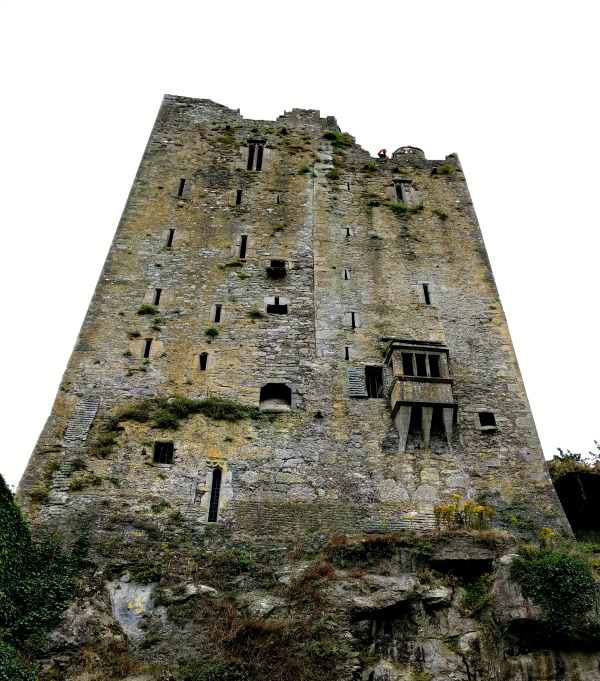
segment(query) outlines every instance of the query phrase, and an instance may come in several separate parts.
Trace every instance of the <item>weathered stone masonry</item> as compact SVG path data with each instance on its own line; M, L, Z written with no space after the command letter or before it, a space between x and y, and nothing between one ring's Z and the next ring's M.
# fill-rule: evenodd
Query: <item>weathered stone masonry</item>
M58 395L20 486L21 502L41 521L91 513L107 498L142 510L164 498L198 528L207 522L214 470L222 470L217 514L238 536L308 534L325 529L353 533L433 525L432 507L455 494L484 501L498 511L525 497L539 523L570 531L551 484L464 175L454 153L439 161L426 160L420 149L401 146L389 160L374 159L356 144L338 147L322 134L339 130L334 117L321 118L318 111L293 109L274 121L244 120L239 113L207 100L165 97ZM109 457L93 457L92 443L116 408L148 396L223 397L259 408L263 389L263 408L280 412L272 420L229 423L194 415L174 432L127 420ZM73 459L84 457L96 484L69 491L68 475ZM173 442L173 462L153 464L155 442ZM33 503L26 492L48 484L50 495L45 504ZM140 306L157 303L158 316L137 314ZM60 464L48 483L48 462Z

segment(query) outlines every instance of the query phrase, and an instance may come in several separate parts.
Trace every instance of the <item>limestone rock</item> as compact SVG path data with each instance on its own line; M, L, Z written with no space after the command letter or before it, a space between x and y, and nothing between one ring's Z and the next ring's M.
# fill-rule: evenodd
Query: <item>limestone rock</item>
M418 592L419 582L415 577L409 574L402 574L398 576L386 576L370 575L363 578L362 583L370 590L369 594L352 596L353 609L358 612L367 612L381 610L395 605L412 597Z
M110 596L111 607L114 616L121 626L126 635L130 640L135 641L142 639L146 633L139 626L144 615L153 611L152 594L156 587L155 583L143 585L130 581L119 580L106 583L106 587Z

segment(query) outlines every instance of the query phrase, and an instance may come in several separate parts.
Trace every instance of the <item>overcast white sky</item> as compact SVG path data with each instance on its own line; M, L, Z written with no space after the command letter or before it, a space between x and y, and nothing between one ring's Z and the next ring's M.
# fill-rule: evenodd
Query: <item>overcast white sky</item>
M600 437L598 259L600 210L597 189L600 160L598 94L598 30L600 3L586 0L369 1L334 0L224 1L78 0L74 2L3 0L1 8L1 268L0 358L2 362L0 473L16 485L47 416L91 297L164 93L212 99L240 111L247 118L272 119L293 107L314 108L332 116L371 153L410 144L423 148L428 158L439 159L454 151L459 154L477 211L546 456L551 457L557 446L587 452Z

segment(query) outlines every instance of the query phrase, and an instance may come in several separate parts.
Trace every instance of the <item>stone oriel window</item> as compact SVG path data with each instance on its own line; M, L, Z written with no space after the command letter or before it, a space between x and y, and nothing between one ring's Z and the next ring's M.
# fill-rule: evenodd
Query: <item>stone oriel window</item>
M413 376L437 378L441 377L441 370L440 356L436 354L424 353L403 352L401 355L402 359L402 371L404 376Z
M156 441L154 444L154 452L153 459L154 463L163 464L173 464L174 446L172 442L168 442Z

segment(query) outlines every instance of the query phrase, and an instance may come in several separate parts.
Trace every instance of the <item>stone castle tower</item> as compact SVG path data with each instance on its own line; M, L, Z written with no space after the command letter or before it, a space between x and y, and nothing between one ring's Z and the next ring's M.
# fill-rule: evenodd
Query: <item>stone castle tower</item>
M318 111L295 109L272 121L244 120L238 112L208 100L165 96L101 276L52 410L18 490L31 520L69 524L84 515L94 523L114 501L142 512L165 502L199 533L207 523L219 522L237 537L277 538L335 531L351 534L434 527L434 505L449 503L452 494L492 506L495 525L503 526L502 510L526 501L532 527L547 524L568 534L570 530L549 477L465 177L455 154L432 162L417 147L400 147L387 159L372 159L331 117L321 118ZM180 398L206 399L226 416L222 419Z

